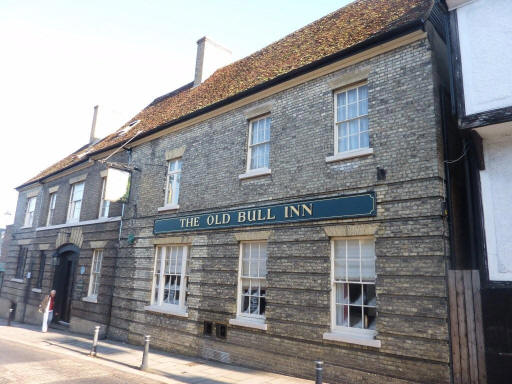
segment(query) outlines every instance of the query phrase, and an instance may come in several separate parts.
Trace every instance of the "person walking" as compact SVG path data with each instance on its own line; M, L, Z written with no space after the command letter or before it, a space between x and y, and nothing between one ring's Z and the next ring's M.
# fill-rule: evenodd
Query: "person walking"
M52 322L55 302L56 290L51 290L50 294L44 298L39 306L39 312L43 313L42 332L47 332L48 324Z

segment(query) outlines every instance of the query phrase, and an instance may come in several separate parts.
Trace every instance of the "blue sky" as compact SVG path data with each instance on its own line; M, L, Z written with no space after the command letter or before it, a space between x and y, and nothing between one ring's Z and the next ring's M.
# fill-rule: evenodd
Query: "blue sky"
M350 0L248 0L244 1L226 0L209 1L119 0L58 1L2 0L0 6L0 111L2 118L0 145L0 161L2 173L0 188L0 227L10 223L14 217L4 214L8 212L14 214L17 195L13 188L30 178L38 172L86 143L88 139L94 105L99 104L98 129L101 137L118 128L156 97L192 80L194 69L197 39L205 35L231 50L235 59L243 57L311 22L347 4Z

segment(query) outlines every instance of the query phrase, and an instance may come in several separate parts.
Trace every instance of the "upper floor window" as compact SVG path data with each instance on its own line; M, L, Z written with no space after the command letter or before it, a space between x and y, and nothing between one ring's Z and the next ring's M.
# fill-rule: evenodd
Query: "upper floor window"
M374 337L376 327L376 300L375 281L376 277L375 270L375 247L373 238L349 238L334 240L332 246L332 261L333 265L332 280L331 308L332 326L332 331L346 331L355 332L362 336Z
M182 164L181 158L176 159L168 160L168 167L166 179L165 206L177 206L179 198L180 184Z
M99 290L100 279L102 262L103 260L103 249L97 249L93 251L93 256L91 266L90 280L89 282L88 297L93 298L97 298Z
M105 195L106 183L107 179L105 176L102 180L101 197L100 201L99 218L108 218L109 216L110 201L109 200L105 200Z
M238 288L238 305L237 318L247 318L263 322L265 318L266 302L267 249L267 242L243 242L241 246L239 277Z
M27 202L26 210L25 214L24 225L26 227L31 227L33 224L35 210L36 204L36 197L30 197Z
M151 304L157 306L174 311L185 313L188 293L188 277L189 273L188 258L188 246L170 245L168 246L160 246L156 248L154 274Z
M369 147L368 101L368 86L366 84L339 91L334 94L335 118L335 154L361 150Z
M72 185L71 190L68 208L67 222L78 222L80 219L80 215L81 209L84 190L84 182L80 182Z
M48 226L52 225L55 211L56 203L56 196L57 196L56 192L54 192L49 195L49 203L47 217L46 225Z
M248 170L265 169L269 168L270 135L271 121L270 116L259 118L250 121L248 148L248 155L247 168Z

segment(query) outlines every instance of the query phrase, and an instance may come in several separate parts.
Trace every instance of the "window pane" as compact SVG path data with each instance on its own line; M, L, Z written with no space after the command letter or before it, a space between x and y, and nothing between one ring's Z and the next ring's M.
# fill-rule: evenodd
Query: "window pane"
M348 320L349 312L349 306L343 305L337 305L336 308L336 325L341 326L349 326Z
M335 283L336 291L336 304L348 304L348 290L349 284L338 283L336 285Z
M348 270L347 277L349 281L360 281L360 265L359 244L359 240L347 240L347 262Z
M341 280L346 281L346 241L336 241L334 244L334 276L335 280Z
M368 104L367 100L363 100L359 102L359 115L366 115L368 112Z
M341 137L338 141L338 152L344 152L348 150L348 138L346 137L342 138Z
M364 328L372 330L376 330L376 310L375 308L371 308L365 307L364 310Z
M355 283L357 284L348 284L349 288L349 303L353 305L362 305L362 286L363 285Z
M375 285L371 284L365 284L363 285L364 297L364 305L371 306L376 306L376 300Z
M350 327L359 328L363 328L362 313L362 307L356 306L350 306L349 309L349 313L350 319L349 324L350 322Z
M348 104L355 103L357 102L357 89L350 89L348 92Z
M375 257L374 242L371 240L361 240L361 272L363 281L375 281Z
M350 150L354 150L359 148L359 135L354 135L349 137L349 148Z
M84 184L85 183L78 183L73 185L73 201L77 201L81 200L83 196Z
M354 104L348 104L348 119L352 119L357 117L358 116L357 109L357 103L352 103Z
M357 135L359 132L358 120L353 120L349 122L349 135Z
M358 88L359 94L359 100L367 99L368 97L368 85L364 85Z

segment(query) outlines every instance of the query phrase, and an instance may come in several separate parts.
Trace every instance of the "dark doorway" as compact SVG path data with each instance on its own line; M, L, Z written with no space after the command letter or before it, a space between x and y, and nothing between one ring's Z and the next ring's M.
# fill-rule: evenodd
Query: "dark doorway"
M53 287L57 291L55 300L54 317L54 322L62 321L68 323L70 322L72 294L73 292L75 265L78 257L78 249L73 246L64 246L58 253L56 256L58 263L55 267Z

